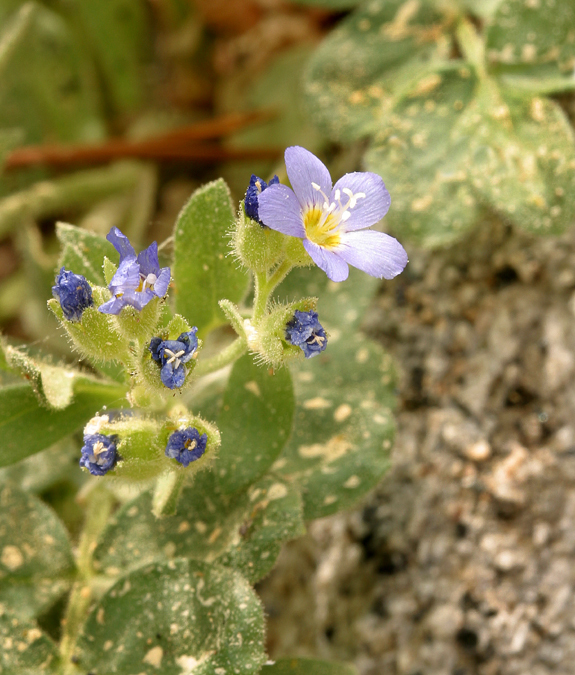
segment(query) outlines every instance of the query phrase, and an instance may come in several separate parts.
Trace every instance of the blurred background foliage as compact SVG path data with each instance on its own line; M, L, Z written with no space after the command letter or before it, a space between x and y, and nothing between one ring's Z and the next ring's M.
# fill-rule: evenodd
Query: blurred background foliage
M39 1L0 0L0 307L0 321L6 333L29 340L42 339L59 355L67 352L45 310L59 253L53 225L61 219L102 234L116 224L138 244L167 236L180 206L197 184L222 174L239 200L252 172L265 176L283 172L282 151L289 144L300 144L325 157L335 174L363 168L380 173L391 191L393 204L384 226L402 240L426 247L444 246L460 240L490 210L514 225L537 234L559 234L570 224L575 213L575 144L572 130L575 50L575 4L568 0L510 0L136 0L49 0Z

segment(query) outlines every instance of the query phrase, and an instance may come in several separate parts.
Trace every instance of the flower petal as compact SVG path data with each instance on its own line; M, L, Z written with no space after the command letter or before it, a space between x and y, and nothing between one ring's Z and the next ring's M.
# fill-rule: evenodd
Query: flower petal
M379 278L392 279L403 271L408 261L407 253L401 244L394 238L386 234L372 230L359 232L350 232L342 235L340 246L337 250L338 255L348 263L372 276Z
M301 238L305 237L305 233L300 204L294 192L288 186L276 184L270 186L259 195L258 202L259 219L268 227L284 234Z
M331 177L327 168L317 157L303 147L297 146L287 147L285 154L285 163L288 176L293 189L302 207L306 209L315 206L321 208L326 198L317 190L313 188L312 182L319 186L324 195L329 196L332 188Z
M327 250L313 243L307 239L303 239L303 243L304 247L313 260L327 275L333 282L340 282L347 279L349 271L347 263L335 253Z
M134 257L122 261L119 266L110 283L109 288L113 295L123 291L129 288L134 289L138 288L140 281L140 268Z
M160 270L158 258L158 251L157 242L154 241L150 246L139 253L137 257L137 261L140 266L140 271L145 277L151 274L158 276Z
M127 258L136 258L136 254L134 249L125 235L116 227L112 227L106 238L116 249L120 255L120 264Z
M369 172L354 172L345 175L337 181L331 195L333 202L336 189L340 191L342 204L346 204L349 198L342 190L350 190L355 195L364 193L365 197L360 197L353 207L349 209L350 216L344 225L346 231L352 231L367 228L379 222L389 210L391 199L383 181L379 175Z
M166 267L167 268L162 268L155 284L154 285L154 293L159 297L164 297L167 292L171 277L171 273L170 268Z
M118 315L126 304L127 304L122 297L113 297L108 301L98 307L98 311L102 313L109 314Z
M142 310L150 301L156 297L155 293L151 289L147 288L145 290L140 292L127 288L121 298L124 302L124 303L132 306L138 310Z
M184 383L186 374L186 370L184 366L180 365L176 368L174 368L174 364L170 363L161 368L160 375L162 383L168 388L173 389L180 388Z

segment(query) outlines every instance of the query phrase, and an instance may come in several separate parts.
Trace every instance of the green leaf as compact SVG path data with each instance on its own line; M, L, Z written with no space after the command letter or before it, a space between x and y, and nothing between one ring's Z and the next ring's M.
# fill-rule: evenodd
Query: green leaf
M276 660L273 664L265 664L261 671L261 675L357 675L357 671L355 667L347 664L304 658L285 658Z
M575 214L575 139L572 128L558 104L546 98L520 98L507 95L502 99L495 87L484 83L474 104L466 111L463 121L463 133L468 133L471 155L469 172L473 187L482 199L519 227L540 234L559 234L572 224Z
M493 62L508 64L534 64L556 62L563 71L573 70L575 55L575 4L570 0L553 0L552 4L537 0L502 0L487 30L486 37L487 58Z
M420 80L412 91L401 99L386 118L365 157L366 167L382 176L392 196L392 206L384 222L400 237L408 236L421 245L431 247L449 244L457 239L474 225L479 213L479 205L469 183L470 152L468 139L456 133L462 113L472 100L476 83L474 72L464 64L453 64Z
M2 506L0 513L0 603L11 608L20 618L28 619L36 616L49 607L67 590L75 567L67 532L63 524L52 510L37 498L8 483L0 484L0 502Z
M96 285L107 285L104 278L103 268L104 256L113 261L119 260L119 256L112 244L103 237L69 224L59 222L56 226L56 234L62 246L62 250L59 262L59 267L64 267L76 274L80 274Z
M27 143L54 140L68 141L77 140L93 141L103 138L105 134L95 77L91 64L82 48L62 17L39 4L30 2L23 5L15 16L6 23L0 39L0 53L4 42L10 42L9 56L3 64L0 82L0 127L19 127L25 130Z
M304 516L306 520L325 516L350 507L377 484L389 466L389 455L394 435L394 423L392 411L395 401L393 390L395 385L391 359L379 346L362 336L344 331L332 331L326 321L329 336L327 350L320 356L293 367L296 397L295 430L282 455L273 467L279 474L301 486L304 502Z
M556 64L541 64L532 66L518 65L511 66L501 65L494 69L493 75L498 79L503 87L527 95L546 95L561 92L572 92L575 88L575 77L573 72L562 74Z
M16 484L23 490L37 494L41 494L52 487L57 483L69 480L71 470L75 470L78 464L79 456L78 443L70 437L57 443L51 447L41 452L31 456L11 466L0 469L0 482L10 481Z
M105 594L88 618L77 646L80 667L85 671L123 675L146 674L179 675L193 672L198 675L222 673L257 673L265 660L264 641L264 618L261 604L255 593L239 573L216 564L182 559L178 559L162 564L154 564L136 571L121 579Z
M282 301L292 302L304 295L318 297L318 310L320 322L328 324L332 331L353 331L358 329L366 312L382 282L378 279L370 276L355 268L350 267L348 280L341 283L332 282L323 271L316 267L310 268L300 268L292 271L276 292L277 298Z
M398 93L412 80L428 67L428 61L438 53L437 38L445 18L429 4L402 0L374 0L361 6L331 32L311 59L306 76L305 89L308 104L315 121L331 138L338 140L350 140L375 133L380 124L380 117L389 109Z
M222 408L218 421L222 439L216 470L221 488L224 492L231 493L251 484L266 472L281 452L291 432L294 407L293 391L290 373L284 368L275 371L255 364L253 356L248 354L234 364L224 396Z
M58 660L58 650L52 640L39 629L35 623L23 620L9 611L3 611L0 615L0 642L2 646L0 653L0 672L16 675L47 675L54 672L53 668Z
M12 385L0 388L0 436L2 440L0 447L0 467L13 464L52 445L57 441L82 428L87 421L104 406L120 407L125 404L125 388L113 385L90 383L80 381L76 384L74 398L70 406L62 410L52 411L40 405L30 385Z
M175 253L172 273L175 286L175 297L176 311L184 316L193 326L197 326L200 334L204 334L213 328L226 322L218 303L223 298L239 303L247 291L248 278L245 272L239 269L237 263L230 255L229 235L236 219L229 191L224 181L220 179L204 186L194 193L179 215L175 227Z
M147 4L141 0L108 0L104 3L99 0L69 0L65 4L66 8L78 22L78 33L85 38L91 49L101 71L112 102L118 112L133 112L141 107L146 89L145 84L145 68L151 46L149 14Z
M0 349L3 353L3 358L6 362L8 367L20 373L31 385L41 405L59 410L69 406L74 396L74 390L78 383L89 385L101 386L103 382L88 374L75 370L68 366L59 366L37 358L32 358L24 351L25 347L18 349L0 341Z
M246 491L231 497L223 495L217 490L213 474L206 472L197 476L194 484L183 488L176 516L157 520L151 512L153 496L147 492L124 504L112 518L94 553L94 567L112 577L153 562L167 560L177 557L187 557L209 561L218 560L223 564L239 569L253 584L271 570L283 542L303 534L302 505L301 497L296 487L273 476L266 476Z

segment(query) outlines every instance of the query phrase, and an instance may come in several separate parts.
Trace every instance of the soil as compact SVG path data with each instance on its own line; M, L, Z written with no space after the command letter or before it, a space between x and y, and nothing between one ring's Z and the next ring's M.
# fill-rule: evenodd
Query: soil
M534 238L489 218L451 249L433 252L411 249L408 270L393 282L385 282L365 321L364 330L394 355L400 375L397 433L390 471L377 490L355 511L312 522L305 538L285 546L275 571L258 587L269 616L269 649L272 658L284 655L306 655L354 662L362 675L571 675L575 672L575 380L575 229L558 238Z

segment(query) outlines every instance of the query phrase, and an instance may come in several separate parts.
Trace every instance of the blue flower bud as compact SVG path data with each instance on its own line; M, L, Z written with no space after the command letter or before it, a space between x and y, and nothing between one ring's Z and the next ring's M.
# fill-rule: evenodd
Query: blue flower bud
M286 326L286 341L289 343L302 349L306 358L310 358L325 350L327 346L327 337L324 329L318 319L318 314L312 310L305 312L295 310L294 317Z
M262 227L266 227L259 218L258 203L258 198L261 193L270 186L275 184L279 184L279 179L276 174L268 184L257 176L252 174L249 186L246 193L244 202L246 214L252 219L259 223Z
M117 437L113 436L108 436L96 433L97 434L89 434L84 436L84 445L81 450L82 454L81 458L79 462L80 466L87 469L93 475L102 476L115 467L118 458L116 448Z
M194 353L198 346L197 327L193 327L190 331L181 334L177 340L163 340L158 337L153 337L148 348L151 353L152 357L161 367L160 376L163 384L168 388L173 389L180 388L184 383L187 372L184 364L193 358Z
M194 427L188 427L186 429L175 431L169 437L165 452L166 456L174 459L185 467L202 457L205 452L208 438L206 433L200 434L198 430Z
M59 300L64 316L67 320L75 322L80 321L83 311L87 308L93 306L92 291L86 279L81 275L77 275L69 271L62 267L59 273L56 277L56 282L52 289L53 297Z

